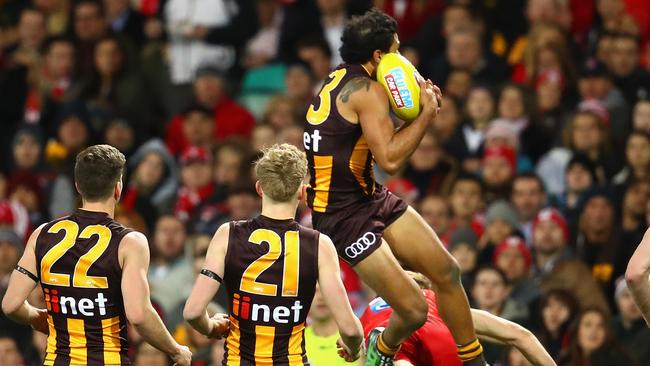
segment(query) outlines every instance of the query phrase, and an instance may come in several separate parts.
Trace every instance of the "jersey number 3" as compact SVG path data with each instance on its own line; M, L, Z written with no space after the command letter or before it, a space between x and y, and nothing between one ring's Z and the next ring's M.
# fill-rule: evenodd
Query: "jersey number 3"
M280 237L276 232L266 229L257 229L249 236L249 242L259 245L265 242L269 244L269 251L251 263L243 273L239 290L258 295L277 296L277 285L268 283L258 282L257 278L280 258L283 245ZM299 270L299 233L296 231L287 231L284 236L284 257L282 283L282 296L298 296Z
M328 76L332 79L328 83L323 86L319 94L320 103L319 104L318 109L315 109L313 104L309 107L306 118L309 123L313 125L319 125L326 121L329 116L331 109L331 93L339 84L345 75L347 70L343 68L334 71Z
M107 278L98 276L88 276L88 270L106 250L110 241L112 235L110 229L102 225L93 225L87 226L79 235L79 227L76 222L68 220L58 221L47 232L52 234L64 231L64 235L63 239L46 252L41 261L41 281L43 284L66 287L70 286L70 275L52 272L52 266L63 257L65 253L73 247L78 239L88 239L95 235L98 237L97 243L86 253L80 257L75 266L72 278L72 286L79 288L108 288Z

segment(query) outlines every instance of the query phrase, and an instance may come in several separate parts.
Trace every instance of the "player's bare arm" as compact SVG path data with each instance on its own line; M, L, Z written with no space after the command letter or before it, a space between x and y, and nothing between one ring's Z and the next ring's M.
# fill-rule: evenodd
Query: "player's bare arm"
M493 343L507 345L517 348L526 358L530 362L536 366L555 366L556 364L552 358L544 348L537 338L527 329L515 323L493 315L485 311L473 309L471 310L474 326L477 334L480 339Z
M179 345L168 332L161 319L153 307L150 300L150 292L147 277L150 257L147 239L142 233L132 232L125 236L120 243L119 252L119 259L123 270L121 286L126 316L128 320L138 331L145 341L169 355L178 366L190 365L192 354L186 346Z
M339 95L340 102L348 105L357 115L363 131L364 136L376 161L380 167L390 174L395 174L415 150L420 142L431 122L436 117L438 110L438 100L440 96L440 90L429 81L419 81L420 87L420 100L422 104L422 110L418 118L410 124L405 125L396 131L389 113L389 102L386 93L380 84L367 78L355 78L346 84Z
M625 275L626 280L635 302L641 311L647 324L650 325L650 281L649 277L650 273L650 228L645 234L642 240L629 262Z
M318 278L318 282L324 298L327 305L332 312L336 323L338 327L341 338L338 343L340 349L339 354L349 362L358 359L362 351L363 331L360 321L354 314L350 304L344 287L340 277L340 270L336 250L330 238L321 233L319 242L318 265L319 271Z
M229 325L229 317L225 314L217 314L210 318L207 311L208 305L218 291L224 274L225 264L225 258L227 250L229 234L229 224L223 224L217 231L214 236L207 251L206 258L202 273L198 277L191 293L184 307L183 316L188 323L199 332L210 338L219 338L223 337L228 333Z
M37 308L31 305L26 301L29 295L36 287L39 279L35 277L37 273L35 251L35 243L41 230L42 226L33 232L28 241L24 252L16 268L11 275L8 288L2 302L2 310L12 320L25 325L29 325L36 330L46 334L48 333L47 317L47 310Z

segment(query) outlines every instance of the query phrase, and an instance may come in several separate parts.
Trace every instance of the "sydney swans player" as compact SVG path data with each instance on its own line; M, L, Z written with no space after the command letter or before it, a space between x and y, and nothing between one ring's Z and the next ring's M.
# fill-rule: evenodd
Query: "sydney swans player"
M305 322L318 283L338 326L341 337L338 343L340 355L350 362L359 358L363 338L361 324L354 315L341 280L336 250L328 237L298 224L294 219L298 203L305 195L304 179L307 173L307 163L303 153L290 144L272 146L255 165L257 178L256 189L262 200L262 214L256 218L224 224L216 232L207 253L204 267L185 306L184 316L193 327L208 337L221 337L227 333L225 361L227 365L258 365L289 366L308 365L304 341ZM221 282L225 285L231 304L229 317L219 313L210 319L205 309L217 292Z
M115 205L122 193L122 177L125 161L124 155L110 145L94 145L77 154L74 171L76 187L82 198L82 207L73 214L42 225L29 238L24 253L11 277L1 308L7 316L20 323L27 324L48 335L44 365L131 365L127 353L126 320L135 326L145 341L166 353L180 366L189 365L191 361L191 351L175 342L151 305L146 274L149 262L149 252L147 240L142 234L123 227L113 220ZM48 310L34 308L25 300L40 281Z
M460 358L467 363L483 365L482 348L473 330L468 301L461 283L458 266L436 235L415 210L374 181L373 166L375 161L388 173L395 174L417 147L427 128L437 115L441 93L430 81L420 81L421 114L412 122L396 131L390 117L388 96L381 85L374 80L377 65L384 54L397 52L399 45L395 20L375 9L353 19L345 26L340 52L345 63L331 73L308 110L305 123L304 144L308 159L311 180L308 190L308 204L313 210L313 224L315 229L331 237L341 258L352 265L366 283L391 305L394 311L386 330L371 331L366 365L390 365L401 343L427 320L427 304L416 284L403 271L395 257L411 268L426 275L433 283L437 293L441 316L452 331Z

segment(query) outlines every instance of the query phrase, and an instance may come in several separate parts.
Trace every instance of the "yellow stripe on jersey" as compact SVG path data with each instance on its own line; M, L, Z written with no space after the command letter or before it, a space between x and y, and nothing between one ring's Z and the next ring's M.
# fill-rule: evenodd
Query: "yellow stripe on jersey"
M256 325L255 328L255 351L254 355L255 359L255 366L273 366L273 348L275 336L275 327Z
M302 347L304 331L305 327L304 323L302 323L293 327L288 346L288 352L289 366L303 366L302 358L303 352L303 347Z
M350 157L349 166L350 170L361 187L363 188L364 192L368 192L368 187L364 175L366 166L368 162L369 148L368 144L362 135L358 140L354 147ZM374 178L373 181L373 185L372 190L374 190Z
M103 356L105 364L121 364L121 358L120 353L121 349L120 332L120 321L119 317L115 317L102 320L102 337L104 344Z
M52 366L56 358L56 341L57 333L53 323L52 315L48 315L47 319L49 332L47 340L46 355L45 354L44 365L47 366Z
M239 324L237 320L231 316L230 319L230 331L226 340L226 347L228 351L228 355L227 362L228 366L239 366L241 361L240 350L240 339L241 337Z
M333 165L333 156L313 156L314 161L315 181L315 187L313 187L315 194L313 205L313 210L317 212L325 212L328 203L330 186L331 182Z
M87 365L87 351L86 344L87 344L84 326L84 319L79 319L67 318L67 328L69 336L70 346L70 364L73 365L78 364Z

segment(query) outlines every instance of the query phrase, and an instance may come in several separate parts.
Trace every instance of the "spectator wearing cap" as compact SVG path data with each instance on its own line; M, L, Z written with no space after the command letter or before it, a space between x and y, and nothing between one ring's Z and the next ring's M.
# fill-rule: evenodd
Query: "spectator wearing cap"
M611 74L603 62L593 58L588 58L582 65L578 81L578 90L581 100L596 100L603 104L608 111L611 120L616 122L617 127L629 130L628 126L620 123L628 121L630 114L630 106L626 101L624 96L614 83Z
M542 181L538 176L533 173L527 174L518 174L513 181L510 199L518 216L521 230L527 243L532 243L532 223L539 211L545 206L547 201L544 186Z
M528 304L540 296L538 285L533 282L531 278L532 258L531 252L522 238L518 236L510 236L496 246L493 256L493 264L505 273L511 288L510 298L523 304Z
M625 149L626 165L617 175L612 178L612 183L620 185L635 180L646 180L650 179L650 132L638 130L634 130L631 134L627 136L627 140Z
M496 246L508 237L519 233L519 221L516 213L507 200L498 200L491 204L486 211L485 224L486 222L485 231L479 241L479 247L481 250L479 261L480 264L492 263L493 254Z
M174 210L174 214L185 223L194 216L194 210L200 205L202 201L214 195L215 187L212 180L213 167L211 154L202 147L191 146L184 151L180 158L181 172L181 185Z
M602 188L592 190L586 193L580 205L581 214L579 218L576 245L577 256L592 270L592 275L603 287L607 296L613 295L613 280L625 271L625 266L617 268L618 259L620 254L619 250L621 246L620 231L616 224L616 211L611 191Z
M121 205L127 211L134 210L142 215L150 232L153 228L158 216L171 211L174 205L174 201L179 184L180 174L176 162L166 149L163 141L159 139L152 139L140 147L128 161L130 176L123 194Z
M197 72L193 87L195 103L200 105L212 111L214 122L214 128L212 134L214 140L218 142L233 137L250 138L255 122L254 117L244 108L231 99L226 92L226 80L225 75L213 67L206 66L200 68ZM185 149L191 145L183 131L183 114L178 114L173 117L166 130L165 141L170 152L176 156L180 155Z
M508 198L511 188L512 181L516 173L516 153L514 149L506 145L497 145L485 149L483 156L481 173L486 187L486 202L492 202L498 199L503 199Z
M484 150L494 146L505 145L510 147L516 151L516 165L518 173L533 171L533 164L529 157L521 152L522 147L520 141L519 133L517 130L517 126L507 119L500 118L491 121L486 130L485 135Z
M533 239L532 246L534 262L533 266L535 277L539 279L552 271L559 262L573 259L574 255L572 249L568 246L570 238L569 229L567 223L561 213L557 210L553 208L544 208L536 216L533 222L532 229Z
M622 277L617 280L615 292L615 301L618 314L614 319L614 332L621 345L630 356L641 365L646 365L650 364L650 348L646 345L650 344L650 330L646 325L641 313L632 296L625 279Z

